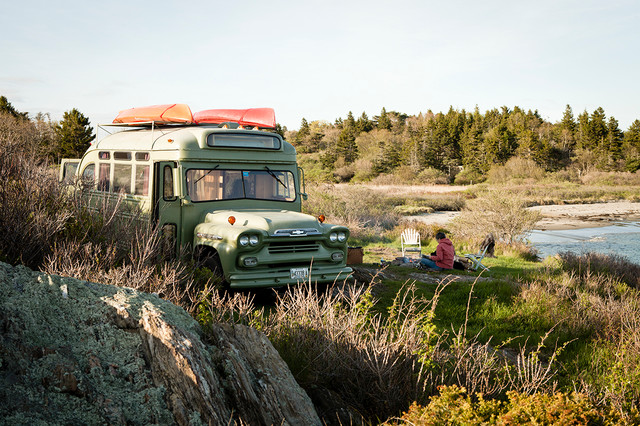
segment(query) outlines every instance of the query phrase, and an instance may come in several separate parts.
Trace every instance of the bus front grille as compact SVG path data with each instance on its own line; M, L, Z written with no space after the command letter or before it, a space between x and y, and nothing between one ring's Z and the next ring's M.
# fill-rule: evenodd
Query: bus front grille
M311 242L308 241L304 242L285 242L271 243L268 248L268 252L271 254L295 253L314 252L319 251L319 245L315 242Z

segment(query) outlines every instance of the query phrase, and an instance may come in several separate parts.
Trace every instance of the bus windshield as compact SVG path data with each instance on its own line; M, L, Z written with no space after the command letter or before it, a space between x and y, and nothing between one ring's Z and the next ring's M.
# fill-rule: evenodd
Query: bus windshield
M265 170L227 170L215 168L211 169L190 169L186 171L187 191L189 196L193 202L245 199L270 200L292 202L296 199L295 181L293 173L289 171L272 170L265 166Z

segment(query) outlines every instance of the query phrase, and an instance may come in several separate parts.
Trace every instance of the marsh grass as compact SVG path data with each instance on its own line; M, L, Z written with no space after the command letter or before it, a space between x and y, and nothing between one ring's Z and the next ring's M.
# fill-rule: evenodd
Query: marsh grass
M562 269L573 273L589 282L588 278L594 275L601 275L619 280L633 288L640 289L640 265L635 264L625 257L621 255L608 255L591 252L580 254L576 254L569 252L563 252L558 254L561 264Z
M478 301L491 288L487 286L461 286L450 278L444 278L427 293L411 282L405 282L392 296L388 305L382 308L371 286L357 286L343 285L320 290L308 284L277 293L275 303L270 309L256 308L250 296L214 294L200 318L206 321L221 321L247 324L265 332L288 365L301 385L306 388L324 388L336 393L341 401L370 421L396 415L413 401L425 402L442 385L456 385L497 398L510 388L531 392L551 391L557 371L557 350L542 350L550 330L542 331L537 349L528 347L526 339L511 357L501 345L493 346L491 337L484 339L473 333L474 312ZM455 311L457 327L439 327L437 317L447 317L442 308ZM448 290L453 287L459 287L453 294ZM456 306L468 306L462 312Z

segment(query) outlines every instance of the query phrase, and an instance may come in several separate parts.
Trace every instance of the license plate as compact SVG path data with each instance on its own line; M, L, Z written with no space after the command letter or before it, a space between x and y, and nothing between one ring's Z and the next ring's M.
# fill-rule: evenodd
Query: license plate
M308 276L308 268L291 268L290 271L290 275L291 279L295 279L297 280L302 279L306 279Z

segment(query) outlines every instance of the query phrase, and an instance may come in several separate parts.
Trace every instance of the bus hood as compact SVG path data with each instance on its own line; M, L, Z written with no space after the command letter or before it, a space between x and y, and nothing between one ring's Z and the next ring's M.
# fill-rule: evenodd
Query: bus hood
M302 213L283 210L253 210L245 211L226 210L224 211L218 211L206 214L204 223L213 225L232 226L239 229L249 228L264 231L273 236L298 236L319 235L323 233L323 228L333 227L330 225L324 225L317 220L314 216Z

